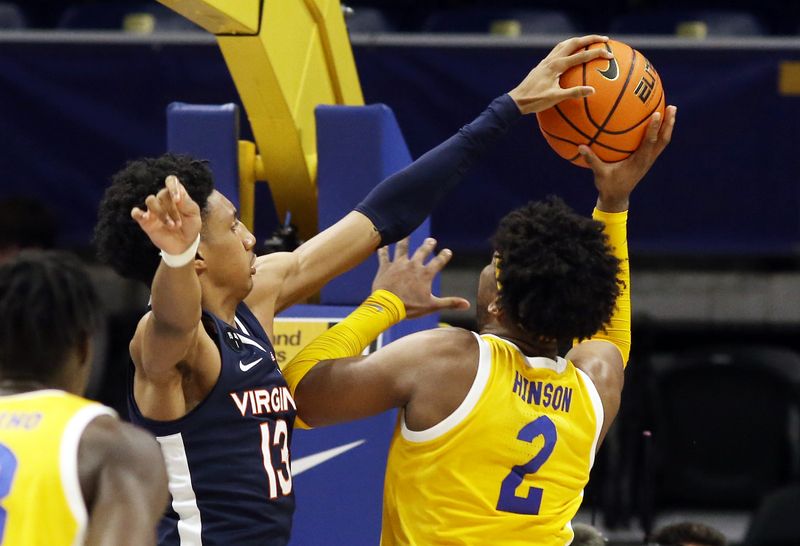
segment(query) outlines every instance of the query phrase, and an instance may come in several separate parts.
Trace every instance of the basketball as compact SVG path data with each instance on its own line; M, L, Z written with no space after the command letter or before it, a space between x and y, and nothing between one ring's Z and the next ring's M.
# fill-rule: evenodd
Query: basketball
M589 167L578 152L578 145L587 144L599 158L607 162L616 162L626 159L638 148L644 136L650 116L657 111L664 115L665 95L658 73L652 65L641 53L622 42L610 40L606 43L591 44L588 49L605 47L615 55L613 59L596 59L569 69L560 76L560 84L564 88L582 85L593 86L595 94L579 99L568 99L549 109L536 113L540 129L548 143L560 156L579 166Z

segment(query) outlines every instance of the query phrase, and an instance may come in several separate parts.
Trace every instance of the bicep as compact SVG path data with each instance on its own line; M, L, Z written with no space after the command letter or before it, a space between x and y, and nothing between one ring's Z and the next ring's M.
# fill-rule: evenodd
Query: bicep
M367 217L357 212L351 212L335 224L309 240L293 252L294 261L291 273L286 275L278 293L275 306L277 312L314 294L333 278L351 269L363 261L375 251L380 243L380 235Z
M624 385L624 365L620 351L615 345L607 341L595 340L589 340L576 345L567 355L567 359L571 361L590 378L600 397L603 409L604 419L598 444L599 446L610 428L619 410L622 390Z
M168 499L166 470L159 446L152 436L126 423L118 423L114 434L106 435L105 458L98 471L96 491L92 505L88 507L90 515L86 546L104 544L135 545L156 544L156 524L163 514Z
M148 378L155 379L166 376L171 376L175 371L179 363L187 360L196 349L200 339L201 324L199 322L195 328L189 331L183 332L176 331L162 325L157 321L152 313L147 313L140 323L131 346L131 354L134 360Z

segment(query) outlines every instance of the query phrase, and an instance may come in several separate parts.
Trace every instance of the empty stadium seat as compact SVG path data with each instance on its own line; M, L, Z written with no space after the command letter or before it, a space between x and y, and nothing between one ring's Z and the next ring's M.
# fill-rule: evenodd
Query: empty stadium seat
M70 6L63 14L57 26L62 29L85 30L122 30L138 33L181 31L194 31L202 29L181 15L156 2L122 2L120 3L109 3L78 5Z
M765 494L797 477L800 461L799 430L800 400L797 395L800 382L800 355L784 348L752 346L727 346L653 355L648 362L650 412L652 421L655 479L654 502L656 508L679 505L709 508L753 508Z
M573 20L564 12L559 10L533 9L509 9L477 7L473 8L440 10L432 12L423 25L423 31L434 32L471 33L488 33L511 36L537 34L555 34L572 35L577 33L577 27Z
M0 3L0 29L8 30L21 29L26 27L26 21L23 13L17 5L10 3Z
M708 36L755 36L767 34L765 28L756 16L746 11L705 9L665 9L638 11L617 16L611 21L610 30L611 34L647 34L676 35L692 38L704 38Z

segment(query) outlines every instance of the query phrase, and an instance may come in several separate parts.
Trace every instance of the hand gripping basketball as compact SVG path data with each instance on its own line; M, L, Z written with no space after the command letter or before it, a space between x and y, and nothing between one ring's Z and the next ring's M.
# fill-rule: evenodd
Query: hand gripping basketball
M165 187L155 195L149 195L145 200L146 210L142 210L138 207L134 207L131 212L131 216L159 249L166 253L176 255L183 253L194 243L198 236L202 225L199 206L194 202L176 176L170 175L165 178Z
M566 70L560 77L560 82L563 87L591 86L596 92L579 100L566 100L552 108L536 113L541 131L550 146L562 157L582 167L588 166L576 148L581 145L588 145L601 160L608 162L621 161L631 155L640 145L647 129L647 121L653 113L659 112L663 118L666 100L663 86L655 67L638 51L619 41L609 40L604 43L596 43L586 46L587 52L599 49L613 52L613 58L603 57Z
M509 96L514 100L522 114L536 113L549 108L567 99L577 99L594 94L594 88L586 85L577 85L564 88L560 82L561 75L571 68L596 59L610 59L614 56L604 47L579 51L594 43L604 43L608 41L608 37L596 35L590 35L577 38L571 38L556 45L550 53L536 66L516 88L509 92Z
M603 161L586 145L579 146L578 152L594 173L595 185L599 193L598 204L603 204L597 208L609 212L620 212L628 209L629 196L670 142L676 119L677 110L676 106L668 106L663 120L660 112L652 113L646 126L646 133L641 145L629 158L619 162L609 163Z

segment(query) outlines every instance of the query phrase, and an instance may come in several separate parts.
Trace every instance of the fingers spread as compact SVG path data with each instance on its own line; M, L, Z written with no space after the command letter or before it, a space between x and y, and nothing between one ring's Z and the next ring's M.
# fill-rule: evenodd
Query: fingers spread
M428 263L426 267L430 270L430 272L434 275L440 272L452 258L453 254L450 249L443 249Z
M162 222L166 224L166 214L161 205L160 202L156 196L151 194L145 199L146 213L151 216L154 216Z
M577 86L564 89L562 94L563 98L567 98L578 99L592 95L595 91L594 87L588 86Z
M168 175L165 180L165 186L169 191L173 202L178 203L180 200L181 192L180 190L181 186L178 179L175 175Z
M420 264L423 264L435 247L436 243L435 239L431 238L426 238L424 242L419 246L412 257L412 261L416 261Z
M157 198L166 216L165 223L170 227L180 226L181 221L181 217L175 202L172 197L172 192L167 187L158 192Z
M647 143L654 144L658 142L658 137L659 131L661 127L661 116L660 112L656 112L652 114L645 136L645 140Z
M613 59L613 54L604 48L596 48L593 49L581 51L555 61L553 64L556 69L559 73L563 73L570 68L599 58L608 59Z
M397 242L395 246L394 259L396 261L402 258L408 259L409 242L409 238L407 237Z
M383 267L390 263L389 255L388 246L383 246L377 250L378 261L379 263L379 267Z
M566 40L556 45L551 54L553 57L558 56L563 56L568 55L576 51L593 43L602 42L607 42L609 38L607 36L595 35L588 35L580 37L574 37Z
M149 218L146 212L135 206L131 211L131 216L136 222L140 224L144 222Z
M457 297L443 297L445 298L434 297L435 306L439 309L457 309L462 310L469 309L470 305L469 301L463 298Z
M669 106L666 111L666 118L665 123L662 124L660 137L662 142L666 146L671 140L673 129L675 124L677 111L677 107L673 106Z

